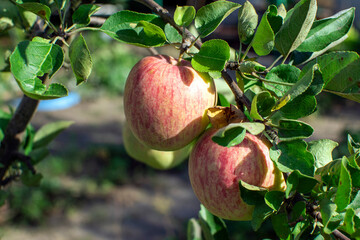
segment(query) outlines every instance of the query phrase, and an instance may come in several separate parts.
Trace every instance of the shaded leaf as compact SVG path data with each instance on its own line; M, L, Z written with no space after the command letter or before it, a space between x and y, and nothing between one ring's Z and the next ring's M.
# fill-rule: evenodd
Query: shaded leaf
M269 92L263 92L256 94L252 100L250 115L253 119L259 120L263 120L263 116L264 117L268 116L271 112L271 110L275 103L275 99L273 98Z
M262 203L264 204L258 205L256 206L253 213L251 223L253 230L256 231L260 228L263 222L269 217L270 217L274 210L269 207L266 203Z
M31 12L35 14L41 18L49 22L50 21L51 9L47 6L41 3L35 2L27 2L17 1L17 3L18 5L26 10Z
M3 190L0 190L0 206L4 205L7 198L8 198L9 194L9 193Z
M38 173L34 174L30 171L28 170L24 170L21 175L20 178L22 183L27 186L32 187L34 187L39 186L41 181L43 177L42 174Z
M295 120L280 120L277 128L279 129L278 134L279 140L284 141L289 141L297 139L302 139L307 138L311 136L313 132L313 128L309 125L303 122Z
M265 200L266 204L274 210L277 211L279 210L284 200L285 194L284 192L278 191L270 191L265 194Z
M241 198L246 204L251 205L259 205L263 203L264 201L264 196L267 191L268 190L259 187L248 184L247 183L243 181L239 181L239 189Z
M93 63L91 57L90 52L85 41L85 40L81 34L77 37L77 38L73 40L69 48L69 56L72 69L77 81L77 85L79 85L88 79L89 75L91 74L92 68Z
M294 119L302 118L311 114L316 110L317 102L315 97L310 95L303 94L290 101L276 113L285 118ZM274 117L276 116L275 114Z
M200 224L196 219L192 218L190 219L189 219L187 227L187 240L202 240L201 232L201 228Z
M217 217L212 214L202 205L200 205L201 208L199 212L199 221L204 234L206 240L225 240L229 239L227 229L225 224L223 220L222 219Z
M218 39L215 39L204 42L200 49L200 51L192 57L191 63L194 69L200 72L222 71L224 68L226 63L230 58L230 48L226 41Z
M94 13L100 9L100 7L96 5L92 4L82 4L76 9L72 16L73 23L77 25L77 27L82 27L86 26L90 24L90 18Z
M248 1L247 1L240 7L238 15L238 33L240 41L247 44L254 34L258 23L258 16L255 9L252 4Z
M328 139L322 139L318 140L315 140L308 143L308 151L312 153L315 157L315 168L319 168L324 166L333 160L332 156L332 152L334 148L338 146L338 143Z
M285 172L291 172L297 170L303 174L309 176L314 176L314 158L312 154L307 151L307 145L305 141L301 140L293 140L295 141L284 142L280 142L277 146L277 148L273 147L270 150L270 155L271 159L275 162L280 171Z
M291 232L286 213L279 213L271 216L272 225L277 235L278 236L282 239L288 239L286 238L290 235L290 231Z
M174 15L174 20L177 25L186 27L190 25L195 17L196 11L194 7L192 6L177 6Z
M200 34L200 37L205 37L214 31L224 19L234 11L242 5L232 2L228 1L217 1L206 5L200 8L197 13L195 19L195 26Z
M212 140L221 146L230 147L240 144L243 140L245 136L246 130L251 134L254 135L260 134L265 128L264 124L255 122L243 122L241 123L232 123L220 129L213 135Z
M267 75L266 75L265 79L270 80L276 83L272 84L267 84L263 85L269 90L272 91L279 97L281 97L285 95L285 93L291 89L292 85L290 86L282 85L282 83L289 84L293 84L297 82L300 75L301 71L300 69L294 66L285 64L281 64L271 69ZM277 85L276 82L280 82Z
M288 54L297 48L305 39L311 28L312 24L315 19L317 8L316 0L302 0L295 5L291 12L288 12L283 25L277 34L275 38L275 45L278 51L284 56L288 56Z
M335 201L337 207L337 211L339 212L343 210L349 205L350 201L352 184L351 181L351 177L349 172L347 169L347 160L345 156L342 159L341 164L340 177L338 186L336 194Z
M60 122L55 122L47 124L41 127L36 133L34 139L34 143L33 147L34 149L43 147L50 143L53 139L54 139L64 130L73 124L73 122L71 121L58 121Z

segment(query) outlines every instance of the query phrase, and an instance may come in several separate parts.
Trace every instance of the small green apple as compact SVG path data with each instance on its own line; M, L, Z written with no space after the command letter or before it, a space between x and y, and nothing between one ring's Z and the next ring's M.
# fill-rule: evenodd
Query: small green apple
M169 169L174 167L178 165L186 159L187 159L190 153L193 144L190 144L181 149L173 151L160 151L152 149L148 147L143 144L136 138L127 124L125 124L122 130L123 132L123 141L125 149L129 156L152 167L156 169L163 170Z

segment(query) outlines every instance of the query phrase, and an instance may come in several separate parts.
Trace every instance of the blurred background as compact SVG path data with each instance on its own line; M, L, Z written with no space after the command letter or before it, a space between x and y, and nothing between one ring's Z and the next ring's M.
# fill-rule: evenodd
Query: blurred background
M126 154L122 142L122 126L124 122L122 95L127 75L134 64L143 57L151 54L148 50L119 43L98 32L85 32L84 35L93 59L94 67L88 82L78 87L70 69L61 69L55 76L56 81L65 84L72 92L65 102L43 101L31 124L37 129L47 123L63 120L70 120L76 122L50 145L50 155L37 166L44 177L39 187L27 187L15 182L9 185L10 196L5 205L0 208L0 239L18 240L22 239L53 240L97 240L124 239L129 240L186 239L186 227L188 218L197 217L199 209L199 203L192 191L187 174L187 161L172 170L164 171L154 170L132 159ZM314 126L315 131L310 140L328 138L341 143L334 153L334 158L348 152L345 141L347 133L351 133L355 139L360 140L360 104L329 94L322 93L318 97L318 112L303 120ZM253 233L249 223L227 222L232 239L276 239L270 222L266 222L259 232ZM15 107L16 102L22 95L15 81L9 72L0 72L0 103L4 111ZM106 16L124 9L148 12L150 11L135 1L115 0L94 1L102 7L95 15ZM236 50L239 46L237 32L237 15L232 13L209 38L223 38ZM319 0L318 18L322 18L330 16L339 11L355 5L360 12L360 2L356 0ZM0 50L1 56L9 56L17 43L26 37L24 32L14 29L0 32ZM360 50L359 19L357 15L347 40L333 50ZM176 1L165 1L156 1L173 13L177 5L192 5L198 8L211 1L200 0ZM298 1L286 0L267 1L263 0L250 0L261 16L269 4L284 4L289 8ZM177 51L171 47L163 47L158 52L177 57ZM274 58L264 58L263 63L268 66ZM6 66L3 57L0 57L0 70ZM7 0L1 0L0 9L5 7ZM245 1L235 1L241 4Z

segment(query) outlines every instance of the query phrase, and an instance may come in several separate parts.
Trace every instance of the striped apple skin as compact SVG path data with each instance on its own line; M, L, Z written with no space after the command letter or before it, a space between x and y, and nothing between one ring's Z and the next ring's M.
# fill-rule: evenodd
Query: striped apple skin
M269 149L263 141L258 137L247 133L242 143L229 148L220 146L211 140L216 131L215 129L208 129L200 138L196 144L190 156L189 163L189 176L191 184L195 194L199 200L210 212L219 217L230 220L244 221L251 220L254 207L244 203L240 196L240 192L238 184L240 180L249 184L269 189L273 189L280 190L284 188L284 181L281 173L275 167L269 156Z
M149 147L158 150L167 151L180 149L187 145L203 132L208 123L208 119L206 115L206 110L216 104L216 91L213 81L208 75L199 73L194 70L189 62L184 60L177 66L177 60L168 56L159 55L146 57L139 61L132 69L127 79L124 92L124 105L125 115L130 128L136 138Z

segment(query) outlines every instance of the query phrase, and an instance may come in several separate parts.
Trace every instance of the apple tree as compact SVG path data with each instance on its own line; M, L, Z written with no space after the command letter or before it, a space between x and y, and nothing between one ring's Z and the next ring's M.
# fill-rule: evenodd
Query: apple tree
M313 114L317 109L317 95L323 92L340 96L360 103L360 60L357 52L345 51L327 51L345 40L354 20L354 8L346 9L328 18L316 19L317 0L300 0L291 10L281 6L269 5L261 17L248 0L242 5L229 1L215 1L196 10L191 6L177 6L173 15L152 0L138 0L153 12L152 14L124 10L100 20L92 16L100 7L95 4L84 4L76 0L6 0L2 5L6 11L0 13L0 29L19 28L26 32L26 40L17 43L7 60L8 66L2 71L10 71L24 95L15 112L0 111L0 134L0 197L2 205L7 197L6 187L11 181L21 180L25 185L36 186L42 180L42 174L36 171L36 166L47 154L47 145L63 130L70 126L71 122L56 122L45 125L36 131L29 123L37 108L39 101L67 96L68 92L66 86L56 82L56 72L69 63L78 85L84 84L91 74L92 66L91 52L82 33L86 31L99 31L124 44L148 48L155 54L158 47L169 45L178 50L177 59L166 56L157 56L148 61L150 65L162 58L184 78L177 81L190 85L196 80L186 78L199 75L200 82L206 78L212 84L214 78L226 83L233 96L229 98L220 92L214 95L209 106L205 104L200 112L200 118L206 123L200 130L189 123L193 128L193 135L177 147L156 149L157 142L163 143L164 139L157 140L150 146L156 150L176 150L197 140L190 156L190 178L194 191L202 203L198 217L188 221L188 239L229 239L224 219L251 221L254 232L258 230L266 219L270 219L276 233L280 239L360 239L360 144L348 135L348 155L333 160L332 152L339 144L329 139L304 141L313 134L313 127L299 119ZM125 106L131 129L147 148L145 136L147 130L160 129L167 131L159 119L161 115L166 116L168 109L179 109L174 117L192 115L192 110L188 102L185 109L181 104L187 101L198 107L201 93L187 96L172 75L151 74L166 65L162 64L157 67L144 66L140 73L130 73L128 82L138 80L125 95L131 96ZM226 17L235 12L238 16L238 36L240 49L232 49L226 41L219 39L201 40L213 33ZM165 89L177 89L159 99L154 98L157 105L172 102L158 114L156 108L150 108L158 116L141 127L141 118L151 118L152 114L140 114L148 109L135 112L150 100L146 100L137 105L137 100L151 91L161 92ZM157 89L140 81L152 77L163 84ZM233 219L222 212L226 207L229 212L247 213L244 218ZM279 57L267 66L261 64L263 58L271 54ZM270 185L258 183L254 177L270 180ZM239 159L248 163L244 168L237 166ZM249 50L254 50L255 57L248 57ZM210 128L198 139L199 135L206 127ZM276 177L280 187L274 187ZM212 104L217 97L217 107ZM153 121L160 125L152 127ZM182 121L181 117L172 124ZM189 31L190 26L197 30Z

